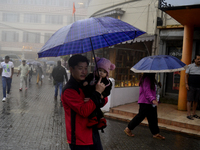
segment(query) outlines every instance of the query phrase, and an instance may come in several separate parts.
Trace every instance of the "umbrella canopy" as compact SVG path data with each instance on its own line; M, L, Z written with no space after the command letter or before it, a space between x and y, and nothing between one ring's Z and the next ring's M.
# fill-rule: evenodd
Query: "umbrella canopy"
M41 66L43 65L38 61L31 61L33 62L29 62L29 64L36 66L39 64Z
M82 20L80 20L64 27L55 32L50 39L49 39L38 53L38 57L53 57L65 55L83 53L97 49L110 46L129 40L133 39L145 33L129 24L120 20L110 17L101 17L99 18L90 18Z
M56 62L54 61L47 61L46 64L50 65L53 64L51 65L56 65Z
M39 61L44 62L49 61L46 59L43 58L39 59Z
M129 70L131 70L136 73L150 73L173 72L184 70L187 68L187 65L181 61L177 58L169 55L155 55L157 56L152 56L146 57L142 59Z

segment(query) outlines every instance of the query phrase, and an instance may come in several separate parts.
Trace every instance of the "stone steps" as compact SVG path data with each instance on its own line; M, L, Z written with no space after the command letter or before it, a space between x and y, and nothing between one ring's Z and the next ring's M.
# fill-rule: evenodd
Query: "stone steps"
M200 126L192 124L186 123L180 121L174 120L175 121L171 120L161 117L158 117L158 124L160 129L170 130L171 131L184 133L192 135L200 136ZM112 108L111 107L110 112L107 112L103 115L107 118L109 118L126 122L130 122L130 120L138 113L131 112L127 110L118 109L117 106L116 108ZM148 126L148 123L146 117L142 122L141 124L147 126Z

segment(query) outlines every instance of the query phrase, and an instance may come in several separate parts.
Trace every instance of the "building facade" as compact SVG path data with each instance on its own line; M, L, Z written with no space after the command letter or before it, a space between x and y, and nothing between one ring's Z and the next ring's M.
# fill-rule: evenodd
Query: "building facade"
M87 8L89 4L90 0L0 0L0 34L1 32L0 41L0 55L4 57L5 55L10 54L15 54L21 58L30 59L37 59L37 53L48 39L52 36L52 34L60 28L64 26L72 23L77 20L84 19L87 17ZM73 10L73 3L74 1L76 10L75 13L75 18L72 14Z
M166 54L173 55L177 57L182 60L186 65L191 64L192 60L196 54L200 54L200 21L198 16L200 13L200 1L194 0L186 1L188 0L175 0L177 1L169 0L159 0L159 9L163 10L162 16L166 21L163 22L167 23L158 29L160 29L160 39L161 37L160 46L160 54ZM185 71L174 73L163 77L166 82L165 78L173 79L173 83L164 91L172 91L177 94L178 104L178 110L186 110L187 96L187 91L185 87ZM168 14L169 20L173 20L173 19L177 21L177 23L172 23L165 18L165 14Z

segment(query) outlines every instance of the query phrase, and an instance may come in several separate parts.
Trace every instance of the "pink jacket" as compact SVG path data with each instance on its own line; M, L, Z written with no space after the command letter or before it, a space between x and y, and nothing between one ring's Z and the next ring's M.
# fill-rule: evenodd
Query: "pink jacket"
M140 84L140 89L138 103L152 104L152 101L155 100L156 100L156 90L151 90L150 85L150 80L147 76L144 80L143 84L141 86Z

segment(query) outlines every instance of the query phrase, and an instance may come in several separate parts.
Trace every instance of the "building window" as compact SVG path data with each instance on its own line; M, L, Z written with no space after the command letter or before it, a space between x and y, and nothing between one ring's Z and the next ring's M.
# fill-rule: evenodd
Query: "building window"
M3 21L6 22L19 22L19 13L3 13Z
M70 15L71 16L67 16L67 24L70 24L74 22L74 17Z
M28 43L40 43L40 33L34 32L36 33L32 32L24 32L23 35L23 42Z
M19 4L32 5L44 5L46 0L19 0Z
M63 16L57 15L46 15L45 22L45 23L50 24L63 24Z
M41 23L41 15L37 14L24 14L24 22L27 23Z
M45 33L44 42L45 44L53 34L51 33Z
M122 50L117 50L116 61L115 65L116 65L115 73L114 75L115 83L115 87L124 87L139 86L139 82L141 77L141 74L132 72L130 69L133 66L138 62L144 57L147 55L145 54L147 53L138 51Z
M46 5L57 6L59 5L59 0L47 0L46 3Z
M19 38L19 34L17 32L13 31L2 31L2 41L7 42L18 42Z
M75 19L76 21L85 19L85 17L81 16L76 16Z

